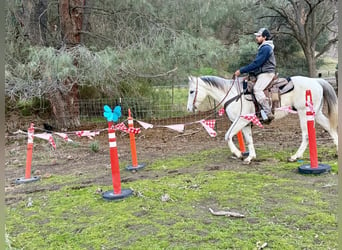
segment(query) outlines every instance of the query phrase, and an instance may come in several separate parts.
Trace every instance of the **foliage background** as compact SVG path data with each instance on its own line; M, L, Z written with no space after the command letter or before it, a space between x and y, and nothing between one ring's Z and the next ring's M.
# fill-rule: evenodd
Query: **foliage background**
M236 1L178 0L172 1L150 0L114 0L86 1L84 6L71 6L71 8L82 9L82 19L81 42L74 46L68 46L62 32L59 7L63 1L39 0L7 1L6 18L6 91L7 106L17 107L19 102L31 101L38 97L40 103L45 102L45 98L53 93L70 91L73 86L60 84L72 79L79 87L80 99L112 97L148 97L155 94L154 86L170 86L186 84L188 75L218 75L229 79L236 69L250 62L255 56L257 49L253 33L261 27L268 27L273 35L278 72L281 76L300 75L308 75L308 65L301 46L290 34L282 30L285 26L285 22L270 9L291 1L260 1L252 0ZM332 35L329 29L324 29L317 39L317 50L322 49ZM326 1L321 6L330 6L329 13L334 14L336 10L336 1ZM322 58L315 63L317 68L324 63ZM336 61L336 60L327 71L333 72ZM317 4L322 1L316 0L309 3ZM302 4L304 0L297 0L298 4Z

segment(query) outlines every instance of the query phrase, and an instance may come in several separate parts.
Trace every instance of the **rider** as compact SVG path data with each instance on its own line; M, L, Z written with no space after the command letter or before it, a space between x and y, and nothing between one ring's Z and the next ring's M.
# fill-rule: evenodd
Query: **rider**
M258 32L253 34L256 36L256 41L259 46L258 48L258 52L253 62L237 70L233 75L237 77L241 74L248 73L256 75L257 80L253 88L255 96L258 102L268 117L263 121L268 122L273 121L274 117L272 113L270 105L263 91L269 84L275 76L275 72L276 62L274 54L274 46L269 30L265 28L261 28Z

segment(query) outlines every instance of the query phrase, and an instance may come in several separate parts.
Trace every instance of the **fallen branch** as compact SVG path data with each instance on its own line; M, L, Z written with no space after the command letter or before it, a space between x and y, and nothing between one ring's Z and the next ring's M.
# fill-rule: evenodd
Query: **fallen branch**
M243 218L246 216L244 215L236 212L222 211L213 211L213 209L209 208L209 210L213 215L220 216L234 217L239 218Z

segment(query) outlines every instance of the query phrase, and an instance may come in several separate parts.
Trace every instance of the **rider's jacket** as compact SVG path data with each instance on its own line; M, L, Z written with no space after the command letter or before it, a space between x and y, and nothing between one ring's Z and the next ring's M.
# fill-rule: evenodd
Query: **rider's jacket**
M268 73L275 72L276 62L273 50L274 49L274 45L272 40L269 40L264 42L259 46L257 55L253 62L246 66L240 68L240 72L241 74L246 73L253 73L254 75L258 75L261 73Z

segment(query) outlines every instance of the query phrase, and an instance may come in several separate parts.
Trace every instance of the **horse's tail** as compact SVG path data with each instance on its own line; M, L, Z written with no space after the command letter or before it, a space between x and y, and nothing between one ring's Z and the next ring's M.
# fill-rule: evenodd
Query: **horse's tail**
M328 116L330 123L330 127L333 129L337 129L338 123L338 99L334 89L330 83L323 79L319 79L319 82L323 89L323 97L327 103L328 112Z

